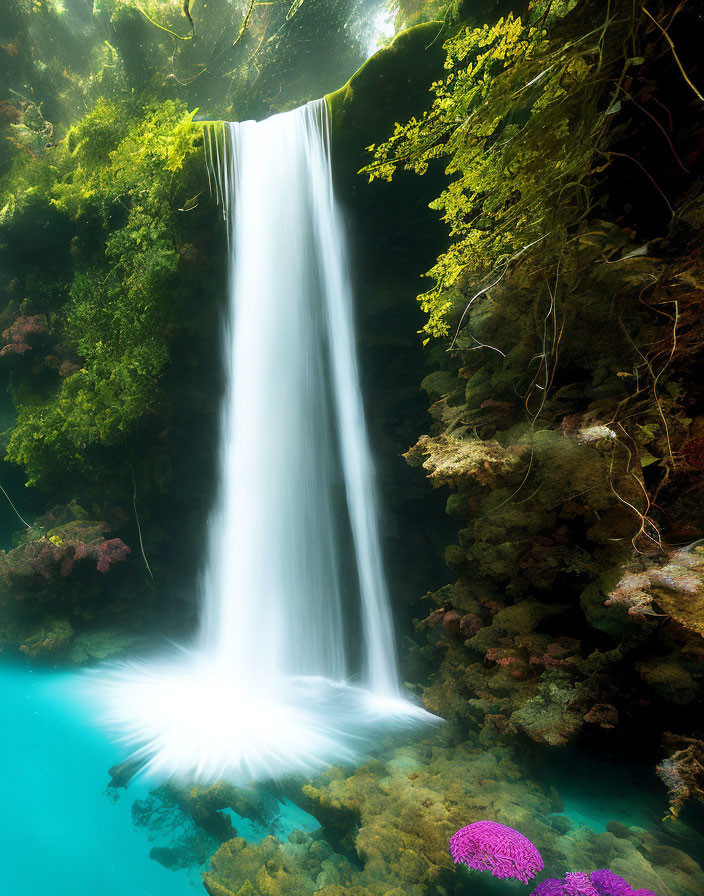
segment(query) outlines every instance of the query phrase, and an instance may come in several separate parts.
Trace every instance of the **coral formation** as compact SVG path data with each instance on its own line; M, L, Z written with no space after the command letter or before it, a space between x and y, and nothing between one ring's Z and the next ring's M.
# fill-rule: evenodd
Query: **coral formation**
M651 891L643 889L634 890L623 878L606 869L589 873L581 872L568 872L563 879L548 879L540 883L533 892L532 896L637 896L656 896Z
M622 878L607 869L592 872L589 877L600 896L627 896L633 891L628 883Z
M559 799L523 776L521 762L507 747L465 743L454 746L440 733L432 741L404 744L387 743L379 752L384 756L355 771L331 769L300 789L290 787L290 797L318 819L322 830L312 838L302 835L285 844L271 837L258 846L237 838L223 844L205 878L210 894L228 896L247 886L257 896L297 892L320 892L327 896L385 896L389 893L419 896L440 891L462 893L464 875L455 870L446 844L463 819L499 818L502 837L506 827L524 831L539 847L548 867L610 867L610 878L597 878L594 885L622 878L649 887L660 896L695 896L704 884L704 870L682 852L668 844L665 831L613 825L613 830L597 833L555 814L561 810ZM328 874L320 878L322 864L309 853L323 840ZM582 878L570 877L577 884Z
M687 800L692 798L704 803L704 742L700 739L669 733L665 735L664 742L668 755L658 765L656 769L658 775L667 788L670 803L669 810L671 819L677 818Z
M450 841L450 851L454 861L465 865L473 870L484 871L488 870L495 878L514 878L526 884L543 868L543 861L538 851L530 841L517 831L492 821L478 821L462 828L453 835Z
M324 840L315 840L299 831L291 834L284 844L272 835L259 844L252 844L239 837L225 843L213 858L211 869L204 874L205 889L212 896L309 896L317 892L323 896L362 895L362 891L347 887L353 883L355 874L352 864L344 857L335 853Z
M574 873L567 873L563 880L550 879L545 881L534 890L533 896L598 896L598 891L591 881L588 874L580 872Z
M39 518L16 538L16 547L0 553L0 647L14 642L24 654L31 656L58 652L66 654L73 642L74 628L92 618L96 611L92 605L96 594L101 592L101 578L117 564L122 564L130 554L130 548L119 538L107 538L108 526L104 522L89 520L86 512L76 503L63 507L55 507ZM105 601L102 610L119 617L124 603Z

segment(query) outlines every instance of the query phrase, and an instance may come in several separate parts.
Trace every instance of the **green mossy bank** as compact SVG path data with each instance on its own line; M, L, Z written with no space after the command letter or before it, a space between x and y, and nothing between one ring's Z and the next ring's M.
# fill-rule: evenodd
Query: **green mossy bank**
M33 627L52 628L47 620L60 620L64 631L118 624L142 630L168 592L177 606L196 565L211 484L206 470L211 469L220 380L219 296L224 263L222 227L208 195L200 129L182 104L103 100L66 133L64 140L38 154L21 153L0 185L0 263L5 304L2 310L0 360L11 400L4 417L5 529L18 529L14 547L2 555L3 637L24 649ZM90 540L67 537L56 528L63 521L92 525ZM112 541L126 546L107 563L90 565L90 555ZM58 657L70 649L70 638L44 638L47 654ZM188 620L187 602L176 616Z

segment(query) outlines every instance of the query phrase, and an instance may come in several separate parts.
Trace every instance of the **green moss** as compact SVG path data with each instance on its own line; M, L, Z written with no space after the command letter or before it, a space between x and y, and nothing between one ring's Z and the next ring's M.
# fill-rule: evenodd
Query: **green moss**
M583 205L582 185L596 161L600 142L609 124L601 98L613 73L623 64L620 35L609 32L608 53L596 52L590 41L565 41L560 33L554 39L537 16L537 26L514 15L507 3L493 13L506 16L494 24L460 29L446 40L445 77L432 83L433 107L396 125L386 141L370 147L374 158L365 170L372 179L392 179L399 166L422 175L437 158L444 158L452 181L431 206L440 211L449 230L450 244L429 273L436 285L419 298L428 319L426 330L430 336L447 336L461 317L464 304L462 288L469 278L483 286L469 302L481 299L470 338L476 344L486 344L482 329L492 326L490 286L507 263L547 240L557 255L577 206ZM331 107L344 122L337 95ZM543 62L547 56L561 61L544 69Z
M640 665L640 673L645 681L652 686L657 694L677 704L685 705L691 703L697 695L698 688L697 684L687 668L676 654L668 658L655 658Z
M382 139L397 121L414 114L419 114L428 104L427 89L434 79L441 75L444 56L442 35L444 26L442 22L427 22L402 31L389 46L377 52L359 69L345 85L325 97L330 111L333 148L333 162L337 176L352 180L365 161L365 146Z
M160 384L170 358L170 335L178 329L180 312L176 277L180 262L178 211L189 185L183 167L198 154L201 136L184 108L172 102L156 106L102 102L70 130L65 140L45 158L20 166L3 186L2 234L10 246L17 230L51 210L63 219L65 238L70 244L72 275L62 291L48 304L37 294L32 307L49 312L49 336L61 346L54 382L20 373L13 384L18 416L7 443L7 459L24 467L30 484L47 482L69 469L85 471L93 461L87 453L90 446L119 447L140 421L154 413L165 398Z
M515 636L532 632L544 619L559 612L563 608L552 606L542 605L532 601L524 601L519 604L499 610L493 618L492 626L501 629L510 635Z
M572 707L577 701L578 694L575 690L556 681L543 683L539 694L523 703L511 716L511 722L525 732L531 739L554 746L566 744L583 724L582 712Z
M421 384L421 388L425 390L431 401L435 401L449 395L456 393L462 388L462 384L455 374L441 370L433 372L424 378Z

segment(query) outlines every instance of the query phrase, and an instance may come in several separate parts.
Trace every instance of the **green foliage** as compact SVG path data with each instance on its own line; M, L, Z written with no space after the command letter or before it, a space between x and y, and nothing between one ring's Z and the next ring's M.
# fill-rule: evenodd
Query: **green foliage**
M540 13L540 5L526 23L510 15L494 25L461 30L445 43L447 78L432 84L433 105L421 118L397 125L388 141L370 148L375 160L364 169L371 179L391 179L399 166L422 175L435 160L444 159L451 182L431 206L441 212L450 236L449 247L429 272L435 286L418 299L429 317L425 330L432 336L447 336L461 306L467 302L461 288L472 283L480 290L470 304L518 257L540 243L557 258L568 237L568 229L589 209L592 173L610 120L610 104L603 95L636 60L623 59L621 44L608 16L599 24L577 22L586 29L568 28L556 16L566 13L572 4L560 2Z
M173 177L194 149L199 134L192 124L194 113L187 114L181 104L170 102L149 106L145 109L102 101L79 123L70 130L62 150L64 155L63 176L58 179L52 194L53 205L75 218L97 206L107 215L118 201L132 208L147 208L156 219L158 210L170 212L173 192Z
M162 397L160 380L169 362L169 338L179 322L174 286L178 265L176 215L184 186L173 177L196 152L200 137L185 109L174 102L145 107L101 102L73 128L51 157L20 165L5 187L11 196L0 200L0 220L10 232L29 213L40 215L52 208L61 215L74 234L71 243L73 276L58 311L50 317L51 334L76 361L52 388L37 390L22 379L14 386L19 415L8 442L7 459L24 466L32 484L66 467L84 469L87 445L117 446L142 418L155 412Z

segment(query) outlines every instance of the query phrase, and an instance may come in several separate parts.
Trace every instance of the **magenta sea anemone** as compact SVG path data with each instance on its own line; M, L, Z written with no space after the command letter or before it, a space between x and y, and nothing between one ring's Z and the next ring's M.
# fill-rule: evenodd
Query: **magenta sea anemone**
M457 831L450 840L450 850L453 860L477 871L490 871L493 876L500 879L513 878L527 884L544 866L542 858L533 843L516 830L498 823L484 820L469 825Z
M643 889L633 890L631 886L623 879L608 869L594 871L590 875L590 879L595 886L599 896L657 896L653 892L647 889Z

